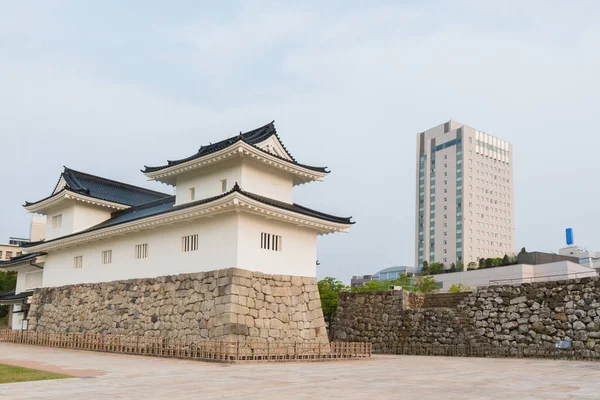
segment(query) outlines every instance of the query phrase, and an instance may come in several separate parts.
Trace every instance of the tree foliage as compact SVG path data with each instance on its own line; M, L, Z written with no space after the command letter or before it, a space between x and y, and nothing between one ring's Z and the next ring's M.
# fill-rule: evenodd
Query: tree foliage
M16 288L16 284L17 274L16 272L0 272L0 292L12 290ZM9 308L8 306L0 306L0 325L4 325L7 319Z
M464 285L461 283L457 284L452 284L449 289L449 293L455 293L466 292L471 291L471 288L468 286Z
M335 319L339 298L339 293L347 290L347 287L340 281L331 277L327 277L317 282L318 287L321 300L321 304L325 320L328 324L331 327Z
M439 290L439 287L435 283L433 276L424 276L418 277L415 281L414 286L415 290L422 293L430 293Z

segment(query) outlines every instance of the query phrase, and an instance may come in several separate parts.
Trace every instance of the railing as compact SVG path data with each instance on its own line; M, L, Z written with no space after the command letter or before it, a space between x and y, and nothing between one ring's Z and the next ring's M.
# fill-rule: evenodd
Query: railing
M360 343L342 342L323 343L281 342L261 342L217 341L152 337L128 336L85 333L58 333L11 330L0 330L0 342L61 348L65 348L135 355L141 355L221 362L265 361L275 362L290 361L312 361L358 359L371 357L373 344L364 342Z
M591 277L598 276L598 273L595 269L590 271L574 273L566 273L550 275L541 276L525 277L509 279L502 279L490 280L489 283L490 286L501 285L508 285L528 283L541 282L555 281L560 280L567 280L580 278L585 277Z
M372 351L376 354L410 355L423 356L442 356L465 357L506 358L532 358L600 361L600 352L585 348L564 350L555 348L553 344L530 346L515 346L517 347L496 346L485 344L461 345L406 344L383 343Z

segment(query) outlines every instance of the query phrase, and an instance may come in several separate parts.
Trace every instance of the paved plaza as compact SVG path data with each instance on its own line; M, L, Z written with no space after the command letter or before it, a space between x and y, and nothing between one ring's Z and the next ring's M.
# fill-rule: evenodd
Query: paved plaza
M442 399L600 399L600 363L538 360L426 357L404 356L376 356L366 361L352 361L304 363L221 364L90 352L7 344L0 344L0 364L9 364L75 375L73 379L8 384L0 385L0 399L63 399L67 398L104 399L281 399Z

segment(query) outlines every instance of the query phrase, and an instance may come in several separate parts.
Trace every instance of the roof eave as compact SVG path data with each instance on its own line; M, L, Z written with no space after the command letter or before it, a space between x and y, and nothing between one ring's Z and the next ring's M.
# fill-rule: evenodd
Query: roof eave
M99 199L91 196L87 196L65 188L57 193L34 203L26 203L23 207L29 212L42 214L46 210L57 205L66 200L73 200L117 210L125 209L131 207L128 205Z
M149 216L112 226L55 239L49 242L44 242L27 248L31 252L52 251L65 247L102 239L132 231L142 230L185 220L195 219L227 212L239 210L261 215L267 218L276 218L289 223L316 230L321 234L341 232L347 232L353 223L341 223L329 221L266 204L246 196L238 190L234 190L227 195L210 202L191 207L187 207Z
M149 180L154 180L173 185L177 175L187 172L195 170L239 157L250 157L271 166L293 174L295 178L293 183L296 185L312 181L320 181L330 173L327 171L315 171L297 164L293 162L276 157L265 151L255 146L242 141L237 141L231 145L216 152L172 166L168 166L162 169L156 171L146 172L142 171Z

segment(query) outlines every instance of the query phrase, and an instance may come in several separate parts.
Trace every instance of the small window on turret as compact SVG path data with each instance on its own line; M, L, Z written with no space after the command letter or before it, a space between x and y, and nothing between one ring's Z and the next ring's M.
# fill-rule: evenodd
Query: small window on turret
M221 179L221 192L223 193L227 192L227 179L223 179L222 181Z
M54 229L59 228L62 226L62 214L57 215L52 217L52 226Z
M194 201L195 199L195 188L190 188L189 191L189 197L190 201Z

